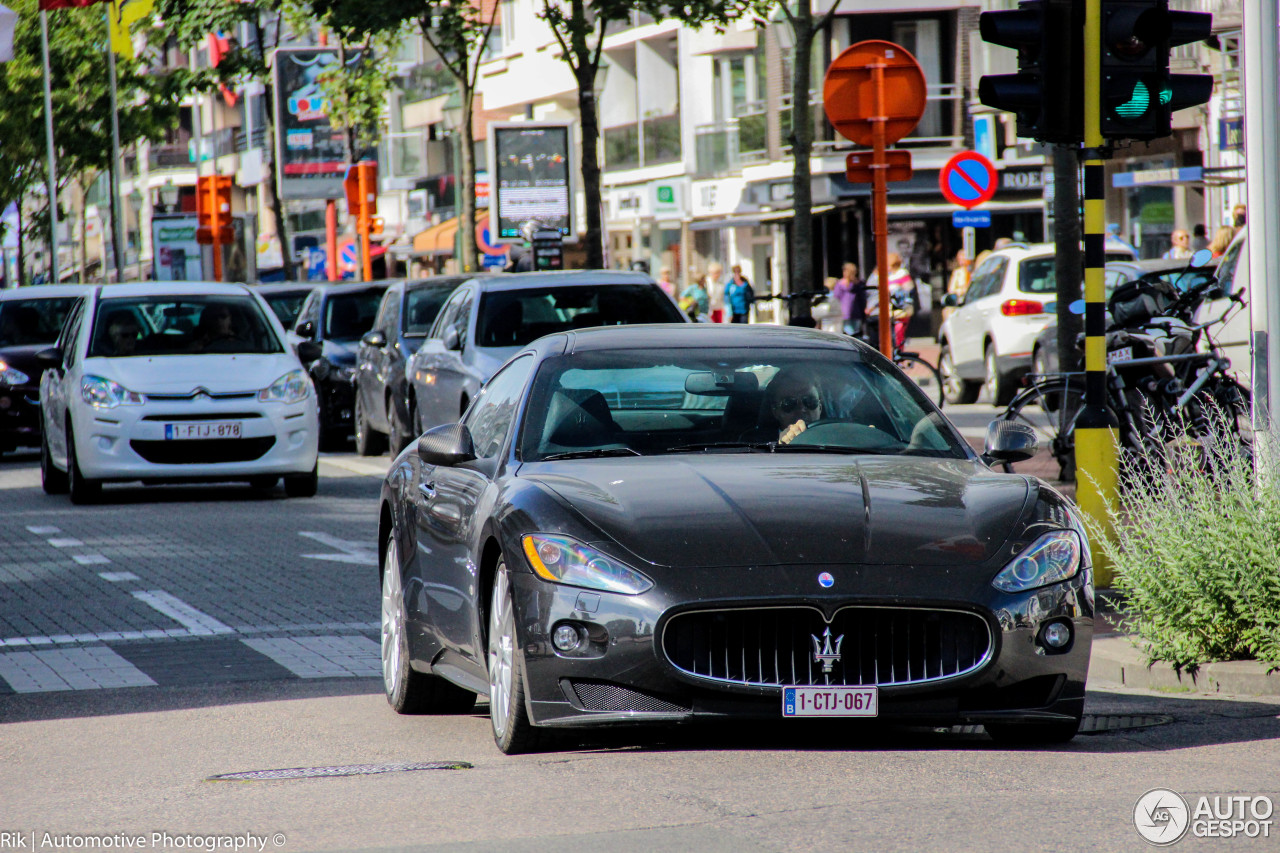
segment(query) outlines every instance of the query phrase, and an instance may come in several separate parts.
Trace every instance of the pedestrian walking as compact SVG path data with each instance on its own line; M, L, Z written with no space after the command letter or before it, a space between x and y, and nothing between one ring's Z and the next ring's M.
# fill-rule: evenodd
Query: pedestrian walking
M724 287L724 298L726 306L730 312L733 323L748 323L750 305L755 301L755 294L748 279L743 275L741 266L735 264L732 268L732 274Z
M843 265L841 278L837 280L832 288L832 293L840 308L842 317L842 329L845 334L858 339L865 339L867 292L866 282L859 276L856 264L848 262Z
M672 280L672 271L670 267L661 267L657 284L670 296L674 299L676 296L676 285Z
M1171 241L1172 245L1170 249L1163 254L1163 259L1170 260L1184 259L1188 258L1192 255L1192 251L1190 247L1190 234L1184 229L1175 229L1171 235Z
M905 344L906 329L914 312L917 299L916 284L910 273L903 266L901 257L896 253L889 253L887 258L888 266L887 280L890 303L890 320L892 324L894 348L899 349ZM874 269L866 283L868 300L865 314L869 328L874 325L878 331L879 305L879 271Z
M680 305L695 321L700 316L710 315L710 295L704 281L696 280L683 290L680 296Z

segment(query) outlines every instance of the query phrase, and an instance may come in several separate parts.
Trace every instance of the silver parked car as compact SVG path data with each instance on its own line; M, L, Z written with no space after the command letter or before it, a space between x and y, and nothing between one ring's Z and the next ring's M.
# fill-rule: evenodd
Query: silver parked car
M471 280L460 286L442 308L427 338L408 364L410 421L416 435L439 424L456 422L485 383L508 358L533 341L547 334L580 328L651 323L688 323L688 318L648 275L640 273L599 271L521 273Z

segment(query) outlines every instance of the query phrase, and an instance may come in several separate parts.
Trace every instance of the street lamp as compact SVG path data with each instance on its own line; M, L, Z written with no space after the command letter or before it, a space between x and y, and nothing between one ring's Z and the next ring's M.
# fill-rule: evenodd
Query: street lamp
M160 202L161 212L168 213L176 212L180 196L180 188L171 183L167 183L158 188L157 192Z

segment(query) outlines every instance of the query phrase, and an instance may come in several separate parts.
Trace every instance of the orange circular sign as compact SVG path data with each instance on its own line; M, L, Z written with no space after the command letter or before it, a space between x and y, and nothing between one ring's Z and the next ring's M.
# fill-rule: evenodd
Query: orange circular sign
M824 110L828 119L839 133L857 144L870 147L874 145L874 128L882 119L885 127L885 146L892 145L912 131L920 120L926 106L926 83L922 69L913 55L900 46L883 40L867 40L850 46L834 60L825 75L823 86Z

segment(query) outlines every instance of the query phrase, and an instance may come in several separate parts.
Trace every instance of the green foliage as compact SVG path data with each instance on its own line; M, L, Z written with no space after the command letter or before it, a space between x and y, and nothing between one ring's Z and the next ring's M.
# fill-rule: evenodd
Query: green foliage
M1115 588L1127 597L1127 629L1135 633L1148 659L1191 670L1208 661L1254 658L1280 666L1280 481L1280 452L1274 443L1259 441L1258 461L1269 482L1259 485L1250 448L1239 443L1221 415L1214 414L1210 438L1197 444L1187 440L1171 443L1158 458L1150 454L1122 471L1119 502L1107 509L1115 534L1110 540L1097 525L1090 525L1093 539L1115 567Z

